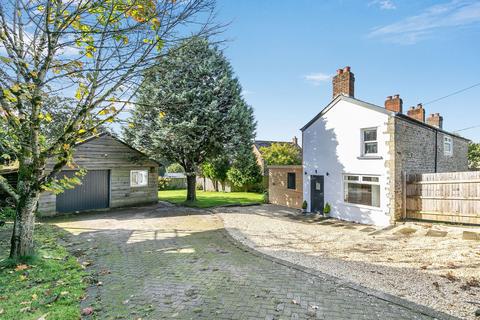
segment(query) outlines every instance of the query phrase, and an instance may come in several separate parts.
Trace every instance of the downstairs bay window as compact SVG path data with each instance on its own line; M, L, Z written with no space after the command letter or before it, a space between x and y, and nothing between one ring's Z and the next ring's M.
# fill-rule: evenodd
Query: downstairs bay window
M380 207L380 189L379 178L378 176L356 175L344 175L344 202L347 203L363 205L375 207Z

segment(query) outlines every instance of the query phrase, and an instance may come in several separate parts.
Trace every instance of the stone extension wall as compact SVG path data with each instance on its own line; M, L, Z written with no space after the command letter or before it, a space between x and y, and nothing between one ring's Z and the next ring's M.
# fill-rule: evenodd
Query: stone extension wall
M404 173L411 174L443 172L451 172L468 171L468 162L467 157L468 141L459 137L452 135L447 135L453 139L453 154L450 156L444 154L444 145L443 143L446 133L402 119L398 117L391 117L389 120L388 129L390 136L389 146L390 160L385 163L389 171L390 199L391 206L390 211L393 222L402 218L404 211L405 204L404 195ZM435 152L437 157L435 168ZM436 138L437 144L434 143Z

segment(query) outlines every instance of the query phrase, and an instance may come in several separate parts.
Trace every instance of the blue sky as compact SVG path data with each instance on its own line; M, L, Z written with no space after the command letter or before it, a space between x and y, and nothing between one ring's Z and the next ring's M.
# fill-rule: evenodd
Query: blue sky
M285 0L281 1L267 0L219 0L218 20L231 23L222 37L229 40L225 47L225 52L242 84L246 100L253 106L258 123L257 139L290 140L294 135L301 136L299 129L324 107L331 99L332 91L330 78L339 67L350 66L356 77L355 96L360 99L383 106L386 96L398 93L403 98L405 111L411 105L432 100L480 82L480 1L456 0L439 1L359 0ZM480 142L480 86L472 89L446 99L425 106L427 114L440 111L444 118L444 129L453 131L473 126L479 127L461 132L463 136Z

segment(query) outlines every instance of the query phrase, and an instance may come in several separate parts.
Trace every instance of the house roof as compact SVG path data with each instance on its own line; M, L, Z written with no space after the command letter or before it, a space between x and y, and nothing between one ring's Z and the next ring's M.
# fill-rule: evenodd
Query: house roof
M374 111L382 113L387 115L392 116L405 120L409 121L414 124L421 126L456 137L463 140L470 141L469 139L460 136L454 133L449 132L426 123L412 118L404 114L390 111L380 106L363 101L359 99L348 96L341 94L334 99L322 110L303 127L299 130L304 131L325 114L335 105L340 101L346 101Z
M294 142L290 141L274 141L260 140L256 140L255 139L254 144L257 149L259 149L262 147L269 147L273 144L275 143L290 144L295 145L299 148L301 148L298 144L294 144Z
M138 153L146 157L151 161L155 162L156 163L160 166L164 166L162 164L155 160L150 158L144 153L131 146L114 135L108 132L103 132L96 135L91 136L87 138L82 141L75 144L75 146L78 146L103 136L108 136L129 148ZM18 171L18 167L6 167L4 168L0 168L0 174L4 174L13 173Z

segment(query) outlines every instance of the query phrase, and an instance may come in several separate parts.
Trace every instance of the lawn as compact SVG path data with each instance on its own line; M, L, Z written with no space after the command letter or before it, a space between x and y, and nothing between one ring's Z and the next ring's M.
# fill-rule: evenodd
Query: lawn
M64 247L59 244L58 240L66 236L63 230L47 225L36 225L35 230L35 239L37 251L37 256L30 259L28 263L14 263L8 260L9 238L12 229L10 223L0 229L0 319L80 319L80 301L85 293L86 284L82 281L85 273L75 257L71 256Z
M201 208L205 208L226 205L262 203L263 201L263 195L258 193L240 192L232 192L228 193L218 192L211 192L197 191L197 201L193 203L185 203L187 190L166 190L158 192L159 200L178 204L182 204Z

